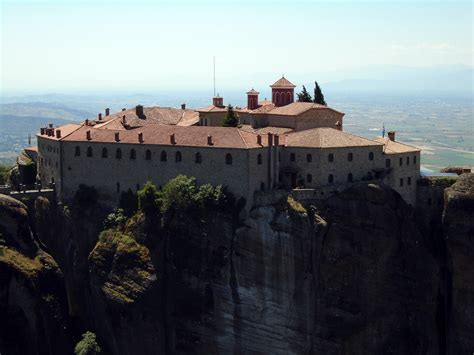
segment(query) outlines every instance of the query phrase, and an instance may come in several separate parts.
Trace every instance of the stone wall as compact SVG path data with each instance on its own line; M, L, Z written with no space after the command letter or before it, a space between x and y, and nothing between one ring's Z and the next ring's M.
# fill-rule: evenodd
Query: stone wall
M417 180L420 178L420 151L417 152L390 154L386 154L384 159L390 159L390 164L391 172L387 177L385 182L395 190L402 195L406 202L413 206L415 205L416 201Z
M43 186L47 188L52 181L57 185L57 193L60 194L61 192L60 188L61 184L61 142L47 137L38 136L38 169L39 177Z

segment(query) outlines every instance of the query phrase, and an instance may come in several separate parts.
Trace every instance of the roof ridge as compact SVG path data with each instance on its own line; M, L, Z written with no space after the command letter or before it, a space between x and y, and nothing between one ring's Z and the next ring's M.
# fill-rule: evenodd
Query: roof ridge
M78 127L72 131L58 139L58 140L62 140L78 130L84 126L84 124L78 124ZM72 123L70 124L74 125L76 124ZM68 123L67 125L69 125Z

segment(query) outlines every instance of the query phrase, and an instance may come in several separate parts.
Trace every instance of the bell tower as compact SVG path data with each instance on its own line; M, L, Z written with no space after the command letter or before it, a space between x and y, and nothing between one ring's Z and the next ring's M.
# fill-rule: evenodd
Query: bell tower
M253 110L257 108L258 108L258 98L259 92L258 92L252 88L251 90L247 92L247 107L249 110Z
M289 81L283 76L272 85L269 86L272 88L272 102L275 106L279 107L280 106L284 106L294 102L294 89L296 86Z

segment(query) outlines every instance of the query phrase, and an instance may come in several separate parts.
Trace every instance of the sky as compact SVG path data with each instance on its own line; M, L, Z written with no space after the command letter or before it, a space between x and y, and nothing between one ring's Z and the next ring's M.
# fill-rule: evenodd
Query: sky
M247 1L139 1L43 1L1 0L1 92L28 90L33 91L142 90L195 90L213 87L213 56L216 61L216 90L266 87L282 75L298 82L307 77L329 82L364 76L388 67L435 68L439 66L472 66L473 53L472 36L473 11L471 2L443 1L365 1Z

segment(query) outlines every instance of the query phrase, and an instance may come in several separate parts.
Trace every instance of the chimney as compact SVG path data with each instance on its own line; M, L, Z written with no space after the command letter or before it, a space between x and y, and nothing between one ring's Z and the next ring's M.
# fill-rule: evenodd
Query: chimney
M88 126L89 125L89 121L87 118L85 121L85 125Z
M122 108L122 111L125 111L126 109L127 108Z
M275 134L274 137L274 145L277 146L279 145L279 135Z
M176 140L175 135L174 133L170 135L170 143L174 145L175 143L176 145Z
M98 113L98 120L102 120L102 113Z
M395 141L395 131L389 131L388 133L388 137L391 141Z
M260 134L258 134L257 137L257 143L258 145L262 145L262 138Z
M342 131L342 125L340 121L337 121L336 124L336 129Z
M218 107L224 107L223 102L223 98L219 96L219 93L217 96L213 97L213 106Z
M135 109L136 110L136 114L140 119L144 119L146 118L144 114L144 109L142 105L137 105Z
M272 146L273 144L273 134L269 132L268 135L268 146Z
M105 111L105 116L109 116L110 114L110 108L106 108Z
M119 132L116 132L115 135L115 141L118 142L120 141Z
M144 133L140 132L138 134L138 141L141 143L143 143L144 139L143 141L143 134Z
M49 128L53 128L53 124L51 123L49 123Z
M87 140L91 140L91 134L90 130L87 130L86 132L86 136Z
M181 109L184 110L186 109L186 104L184 103L182 104L181 105Z
M208 135L207 140L207 144L211 146L213 145L212 135Z
M45 134L45 130L47 129L44 128L40 128L40 134L43 135Z
M61 130L56 130L56 138L61 138Z

